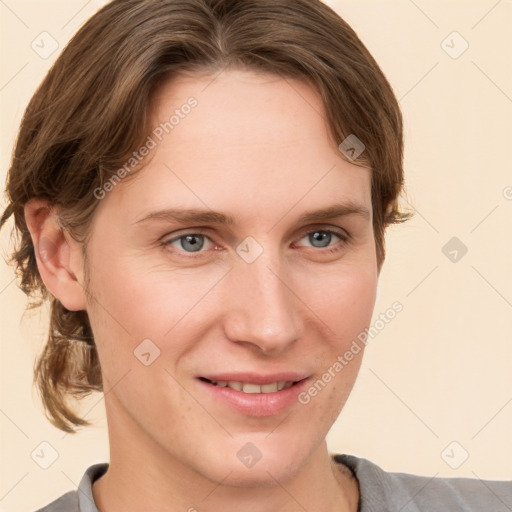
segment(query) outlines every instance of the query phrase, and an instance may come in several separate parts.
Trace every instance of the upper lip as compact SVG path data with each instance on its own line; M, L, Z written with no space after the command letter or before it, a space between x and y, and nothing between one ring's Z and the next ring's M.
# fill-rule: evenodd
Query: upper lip
M265 374L253 372L231 372L229 373L224 373L200 375L199 377L211 381L231 381L256 384L261 385L282 381L298 382L308 377L308 374L293 372L282 372L269 374Z

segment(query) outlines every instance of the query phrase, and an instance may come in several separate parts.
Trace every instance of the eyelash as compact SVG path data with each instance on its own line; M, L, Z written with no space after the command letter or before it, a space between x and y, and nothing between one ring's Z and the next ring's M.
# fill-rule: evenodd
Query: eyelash
M349 233L344 231L343 232L327 228L319 228L307 231L302 234L299 239L300 240L309 235L319 232L334 235L340 238L341 242L330 248L329 247L323 248L317 248L319 253L328 254L336 253L343 249L350 239L351 238ZM162 242L162 246L167 249L175 242L188 236L201 236L209 239L214 243L207 234L200 231L190 231ZM189 252L182 250L178 250L174 252L181 255L179 257L190 259L202 257L205 251L201 250L196 252ZM188 256L181 256L184 252ZM316 247L310 247L314 249Z

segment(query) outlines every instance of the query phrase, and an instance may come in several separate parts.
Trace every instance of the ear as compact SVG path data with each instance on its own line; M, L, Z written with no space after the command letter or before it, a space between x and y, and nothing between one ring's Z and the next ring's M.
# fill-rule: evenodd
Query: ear
M74 240L69 234L63 230L58 220L57 210L46 201L34 198L27 202L24 209L25 220L31 236L39 272L42 279L49 291L70 311L86 310L86 295L83 285L83 258L80 244Z

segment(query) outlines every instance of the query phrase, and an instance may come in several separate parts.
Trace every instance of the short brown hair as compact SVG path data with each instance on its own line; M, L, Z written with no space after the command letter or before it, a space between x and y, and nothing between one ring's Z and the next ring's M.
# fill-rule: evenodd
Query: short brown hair
M90 423L75 414L68 403L70 397L78 398L102 389L102 377L92 332L86 311L68 311L46 288L38 271L32 240L24 219L24 206L30 198L39 197L58 207L61 225L86 245L87 229L99 201L93 192L104 185L143 142L149 132L148 110L156 87L170 77L183 73L216 73L229 67L274 73L286 78L302 79L312 85L322 97L332 138L337 145L352 133L365 144L365 150L355 163L372 168L371 184L374 232L379 269L384 259L384 232L387 225L407 218L398 209L397 199L403 185L403 149L401 112L391 87L376 62L348 24L320 0L114 0L99 11L80 29L60 55L29 103L21 124L7 183L8 204L0 220L0 228L12 214L18 239L10 260L16 265L21 289L33 299L32 307L50 300L51 314L48 340L36 363L34 379L38 386L47 416L54 425L67 432L74 432L76 426Z

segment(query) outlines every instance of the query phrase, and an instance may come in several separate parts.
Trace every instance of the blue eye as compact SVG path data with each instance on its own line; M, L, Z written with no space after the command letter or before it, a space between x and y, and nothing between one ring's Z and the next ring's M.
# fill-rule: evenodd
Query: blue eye
M311 232L307 235L310 241L314 247L318 247L323 248L329 246L331 242L333 233L329 231L318 230L318 231ZM319 243L319 246L314 244Z
M163 242L163 247L170 248L179 256L183 256L187 254L193 257L194 253L197 253L197 257L211 249L215 246L211 239L205 234L191 232L186 233ZM317 249L319 254L326 252L337 252L344 248L350 237L350 234L327 229L316 229L304 233L299 240L307 239L309 243L305 246ZM341 243L334 243L333 236L338 238Z
M205 243L206 236L199 234L187 234L171 239L164 244L171 246L176 243L180 243L178 247L186 252L199 252L204 247Z
M312 247L320 249L328 248L330 250L327 252L332 252L342 249L345 243L334 245L331 243L333 240L333 235L343 242L347 242L350 236L337 231L326 229L318 229L316 230L310 231L304 234L301 240L307 238Z

